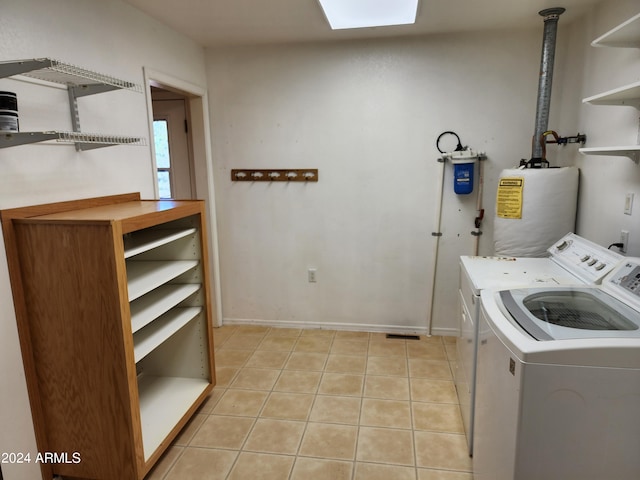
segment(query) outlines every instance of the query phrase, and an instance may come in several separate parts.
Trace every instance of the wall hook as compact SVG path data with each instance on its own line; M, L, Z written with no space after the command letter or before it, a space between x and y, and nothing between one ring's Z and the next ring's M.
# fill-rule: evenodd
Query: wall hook
M231 172L231 181L253 181L288 182L318 182L318 169L233 169Z

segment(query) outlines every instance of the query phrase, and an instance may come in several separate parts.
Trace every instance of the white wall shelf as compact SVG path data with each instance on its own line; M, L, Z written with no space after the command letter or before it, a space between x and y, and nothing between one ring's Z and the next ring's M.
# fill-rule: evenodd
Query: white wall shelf
M636 164L640 163L640 145L636 145L632 146L622 146L600 147L579 148L580 154L589 155L616 156L623 157L627 157L634 161Z
M53 83L61 84L67 86L73 132L46 131L42 132L3 132L0 136L0 148L4 148L53 140L60 142L74 144L77 151L81 151L115 145L147 145L143 138L118 135L90 134L81 133L77 99L84 96L97 94L122 89L142 93L142 87L137 84L48 58L31 59L0 62L0 78L5 78L17 75L22 75Z
M593 47L611 47L634 48L640 48L640 13L639 13L596 39L591 44Z
M640 81L627 85L605 92L583 99L583 103L588 103L594 105L599 105L632 106L640 110Z
M609 31L592 42L591 45L595 47L609 47L640 48L640 14L637 14ZM583 99L583 103L596 105L632 106L640 110L640 82L636 82ZM617 145L610 146L580 148L579 153L586 155L626 157L640 165L640 145L623 146Z

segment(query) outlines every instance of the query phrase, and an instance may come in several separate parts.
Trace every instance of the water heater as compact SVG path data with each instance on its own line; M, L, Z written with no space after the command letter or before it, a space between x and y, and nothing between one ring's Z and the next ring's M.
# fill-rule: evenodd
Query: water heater
M547 255L547 248L568 233L574 231L576 219L579 177L579 170L575 167L561 167L563 168L525 169L504 169L500 175L496 200L496 215L494 221L494 254L500 256L527 257L543 257Z

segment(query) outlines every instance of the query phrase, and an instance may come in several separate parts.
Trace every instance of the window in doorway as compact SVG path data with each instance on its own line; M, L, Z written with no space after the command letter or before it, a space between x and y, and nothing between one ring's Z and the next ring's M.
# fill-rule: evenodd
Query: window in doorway
M168 131L168 124L167 120L154 120L153 124L155 152L158 183L159 197L162 199L172 198L171 185L171 164Z

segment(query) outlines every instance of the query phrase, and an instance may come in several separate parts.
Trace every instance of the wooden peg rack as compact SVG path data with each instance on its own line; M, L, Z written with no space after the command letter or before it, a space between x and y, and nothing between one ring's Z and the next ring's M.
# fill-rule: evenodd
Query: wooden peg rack
M318 169L231 169L231 181L245 181L253 182L257 181L264 182L318 182Z

